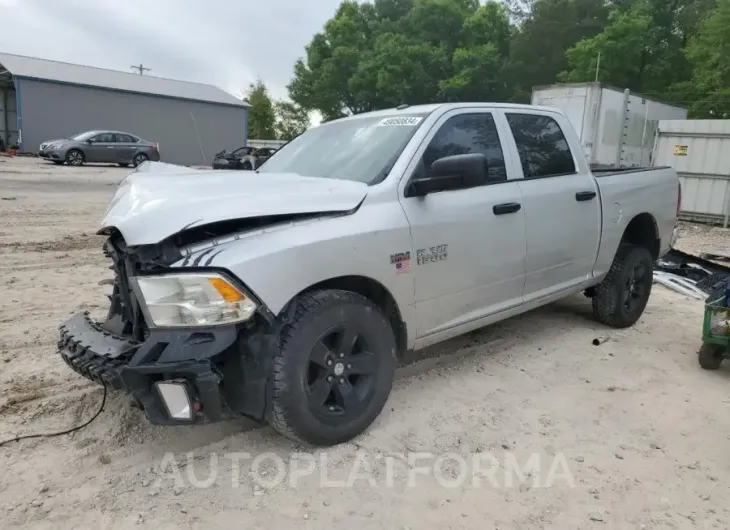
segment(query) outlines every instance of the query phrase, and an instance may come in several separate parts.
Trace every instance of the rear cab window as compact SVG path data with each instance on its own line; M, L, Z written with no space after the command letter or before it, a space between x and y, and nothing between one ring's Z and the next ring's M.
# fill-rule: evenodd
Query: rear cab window
M572 152L565 136L558 122L550 116L535 114L513 113L506 113L506 117L514 138L521 163L525 179L543 178L574 174L577 172Z

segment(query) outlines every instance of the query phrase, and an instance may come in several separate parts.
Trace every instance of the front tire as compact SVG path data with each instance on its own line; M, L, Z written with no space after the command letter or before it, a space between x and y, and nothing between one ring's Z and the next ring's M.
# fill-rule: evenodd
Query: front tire
M84 155L80 150L76 149L72 149L67 152L65 159L66 163L70 166L80 166L84 164L85 159Z
M653 283L653 260L651 254L646 248L628 244L622 244L619 248L606 278L596 287L592 302L594 314L601 323L617 328L626 328L631 326L641 317L649 299Z
M391 391L395 372L396 343L392 327L376 305L368 299L356 293L338 290L323 290L304 294L295 301L294 314L290 321L283 325L278 349L273 362L272 395L268 413L269 423L281 434L291 439L319 446L330 446L348 441L366 430L381 412Z

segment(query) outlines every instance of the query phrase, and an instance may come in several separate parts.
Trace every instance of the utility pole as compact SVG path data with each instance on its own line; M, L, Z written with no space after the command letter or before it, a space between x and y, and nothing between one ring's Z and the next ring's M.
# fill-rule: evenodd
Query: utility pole
M596 83L599 82L600 65L601 61L601 52L598 53L597 62L595 76L595 81Z
M144 67L140 62L140 65L132 65L130 68L138 71L139 75L144 75L145 70L146 71L151 71L151 69L149 68Z

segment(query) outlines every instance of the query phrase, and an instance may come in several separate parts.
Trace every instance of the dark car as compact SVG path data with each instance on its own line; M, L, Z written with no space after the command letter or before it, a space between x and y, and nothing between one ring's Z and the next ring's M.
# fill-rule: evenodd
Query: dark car
M250 170L256 169L275 153L277 149L271 148L264 148L242 147L231 152L223 151L216 154L212 165L213 169L227 169Z
M58 165L65 163L75 166L79 166L85 163L104 163L115 164L125 167L132 165L136 167L145 161L160 161L160 156L158 144L144 140L134 135L118 131L88 131L65 139L48 141L41 144L38 155Z

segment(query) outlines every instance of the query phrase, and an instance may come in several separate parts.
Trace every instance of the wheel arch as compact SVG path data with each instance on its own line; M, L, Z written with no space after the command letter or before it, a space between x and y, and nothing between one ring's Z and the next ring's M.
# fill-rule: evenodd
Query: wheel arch
M658 259L660 250L660 239L658 226L655 218L651 213L643 212L633 217L626 227L622 236L621 243L629 243L646 248L650 253L654 260Z
M303 294L318 290L331 289L337 289L356 293L372 301L383 313L389 322L394 332L399 356L408 349L408 330L401 311L394 296L383 284L376 280L366 276L356 275L349 275L331 278L315 283L297 293L284 307L279 314L285 313L294 301Z
M76 146L68 148L64 154L64 159L65 161L67 157L70 151L77 151L81 153L83 160L86 161L87 157L85 152L81 147L77 147Z

